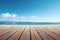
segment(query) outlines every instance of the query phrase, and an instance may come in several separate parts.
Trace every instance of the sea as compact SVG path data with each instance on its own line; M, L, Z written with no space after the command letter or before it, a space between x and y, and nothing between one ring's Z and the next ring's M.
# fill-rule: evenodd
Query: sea
M19 22L7 21L0 21L0 25L60 25L60 22Z

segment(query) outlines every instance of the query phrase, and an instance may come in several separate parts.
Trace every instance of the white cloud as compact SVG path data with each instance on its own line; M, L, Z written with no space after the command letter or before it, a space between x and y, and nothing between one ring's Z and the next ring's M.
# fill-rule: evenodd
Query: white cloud
M21 19L26 18L24 16L20 16Z
M12 15L8 13L5 13L1 14L1 17L4 18L10 18L11 16Z
M18 16L15 14L10 15L14 18L16 18Z
M37 20L36 19L36 16L28 16L30 17L26 16L28 17L24 16L19 16L15 14L11 14L7 12L8 13L2 13L0 16L0 21L24 21L22 22L26 21L30 21L28 22L33 21Z
M16 18L18 16L15 14L11 14L7 12L8 13L2 13L0 16L2 18L8 19L11 18Z
M36 16L32 16L32 18L36 18Z
M50 17L52 18L47 17L43 18L45 17L39 17L32 15L34 16L17 16L19 15L12 13L14 14L11 14L7 12L8 13L2 13L0 16L0 21L14 21L27 22L60 22L60 18L56 18L52 17L54 18Z

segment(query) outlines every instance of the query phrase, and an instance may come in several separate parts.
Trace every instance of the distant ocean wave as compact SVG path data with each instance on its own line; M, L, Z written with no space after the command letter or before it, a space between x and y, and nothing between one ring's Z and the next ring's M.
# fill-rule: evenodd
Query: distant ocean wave
M5 21L0 21L0 25L45 25L49 24L47 25L52 24L60 24L60 22L17 22Z

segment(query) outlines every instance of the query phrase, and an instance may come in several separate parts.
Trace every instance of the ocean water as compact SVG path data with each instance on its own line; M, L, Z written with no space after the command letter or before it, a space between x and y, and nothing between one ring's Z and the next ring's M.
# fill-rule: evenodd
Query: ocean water
M0 25L54 25L59 24L60 26L60 22L17 22L5 21L0 21Z

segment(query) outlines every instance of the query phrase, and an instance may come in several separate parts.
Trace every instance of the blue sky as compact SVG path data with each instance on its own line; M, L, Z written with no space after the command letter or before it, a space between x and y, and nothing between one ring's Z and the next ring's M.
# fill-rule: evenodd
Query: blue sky
M11 21L15 20L16 21L27 21L32 22L30 21L34 22L32 21L37 22L60 22L60 0L0 0L0 21L9 21L7 20Z

